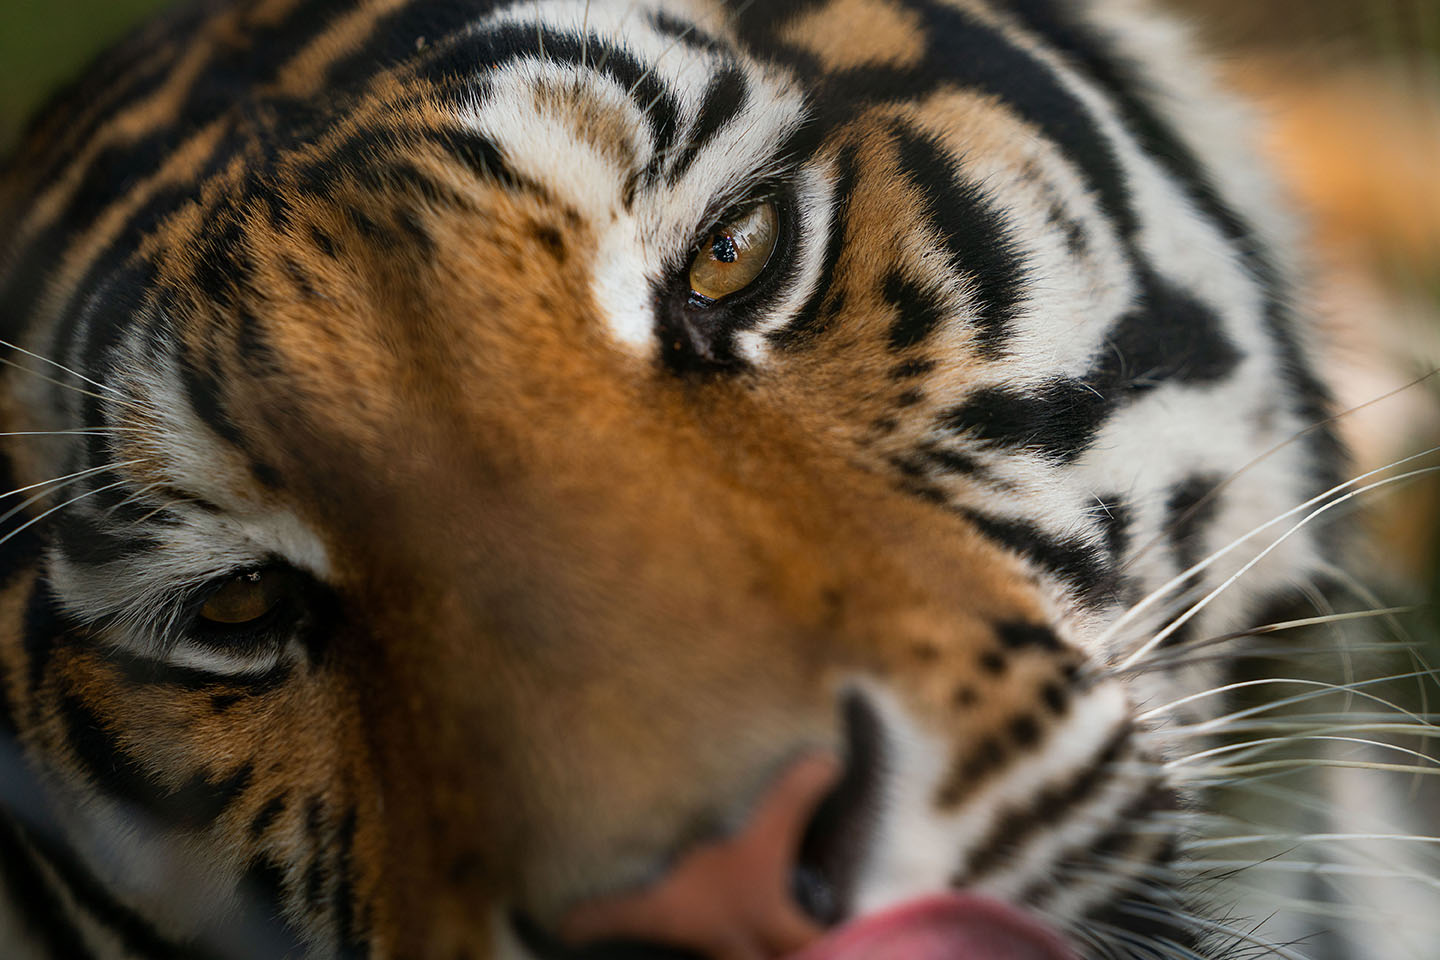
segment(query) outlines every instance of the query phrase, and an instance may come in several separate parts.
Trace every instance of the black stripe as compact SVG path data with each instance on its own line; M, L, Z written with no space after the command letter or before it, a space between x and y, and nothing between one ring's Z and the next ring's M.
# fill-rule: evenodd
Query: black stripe
M940 415L940 425L983 449L1030 451L1060 464L1071 463L1087 450L1112 407L1107 397L1089 388L1082 380L1059 379L1037 390L1027 391L1010 387L989 387L975 391L964 402Z
M808 343L821 334L836 314L832 311L821 311L830 294L836 268L844 247L849 228L847 213L849 200L855 188L857 173L856 149L848 146L838 157L836 163L839 173L833 195L830 200L831 217L824 256L813 292L794 319L782 328L766 334L767 340L782 349L793 349Z
M25 609L23 627L24 660L27 666L27 691L30 696L30 712L22 726L38 726L41 721L41 705L38 695L44 684L55 646L66 630L57 613L57 605L49 584L40 579L32 591Z
M903 350L921 343L941 324L944 314L942 306L945 296L943 291L927 289L909 279L893 268L884 279L882 293L884 300L895 309L895 317L890 328L889 343L891 350Z
M278 71L332 21L346 6L313 1L300 4L292 15L279 23L255 29L240 43L223 44L188 87L187 97L170 123L134 142L107 148L88 166L78 186L54 221L29 243L0 282L0 312L8 338L13 338L15 326L27 320L49 277L49 270L77 231L82 231L131 186L154 173L184 140L215 118L231 115L237 102L245 100L247 92L272 80ZM135 235L127 228L117 243L127 257L135 248ZM109 262L111 257L102 254L101 261Z
M317 796L312 796L306 804L305 821L306 848L310 855L309 862L305 870L302 897L307 911L312 915L318 913L324 904L327 867L325 858L327 850L326 839L328 821L323 800Z
M365 960L372 954L368 934L369 922L364 908L358 909L355 869L355 839L357 824L357 811L352 807L347 810L336 831L334 869L335 874L334 897L335 922L341 955L346 960Z
M476 132L457 129L441 129L428 133L428 139L450 156L463 164L482 180L497 182L511 188L530 184L518 176L508 167L500 150L491 140Z
M1319 425L1329 417L1334 403L1328 389L1315 375L1293 328L1294 320L1284 282L1255 234L1253 226L1228 204L1195 154L1144 97L1147 86L1137 65L1126 60L1102 40L1097 30L1081 22L1072 7L1049 0L1015 0L1010 6L1026 25L1072 58L1110 94L1128 130L1147 153L1170 172L1200 211L1220 228L1266 291L1265 327L1281 358L1283 375L1295 395L1294 410L1303 423ZM1316 494L1338 483L1346 456L1333 428L1324 425L1309 433L1304 441L1312 459L1310 491Z
M247 445L246 438L229 414L224 403L222 384L211 369L201 367L201 359L182 355L179 364L182 382L193 413L218 436L239 450L245 450Z
M1242 360L1213 311L1176 286L1142 269L1149 277L1145 302L1118 320L1083 378L1057 378L1038 388L992 387L974 392L965 402L941 415L941 424L985 447L1032 451L1060 463L1072 463L1090 447L1102 426L1118 409L1169 382L1203 386L1224 380Z
M249 824L249 835L252 840L259 840L271 825L285 810L287 797L287 791L282 791L269 799L254 816Z
M890 372L889 377L894 380L911 379L922 376L932 371L936 365L935 360L925 359L908 360L896 365Z
M667 180L673 186L689 171L699 154L731 120L741 112L749 98L749 90L743 71L733 66L727 66L712 78L703 98L700 109L687 142L667 174Z
M56 545L68 561L84 565L96 566L129 560L152 551L158 546L158 541L148 536L117 532L102 525L97 517L90 516L70 508L54 516L53 531ZM161 514L155 512L155 507L147 503L131 503L122 508L128 512L138 505L152 522L158 522ZM106 505L99 501L109 493L118 492L122 500L130 495L122 487L86 498L95 502L97 508L104 509Z
M22 530L17 529L29 520L28 515L22 511L0 527L0 592L9 587L20 574L32 568L39 557L43 542L34 526L29 526ZM15 489L17 485L9 453L0 448L0 488L7 492Z
M1003 766L1008 758L1008 752L999 737L987 736L980 739L967 751L963 760L958 760L953 764L950 772L936 791L936 805L943 810L953 809L986 777Z
M0 750L5 749L6 745L15 740L19 731L18 720L9 690L11 675L3 660L0 658Z
M138 656L116 650L107 652L107 660L119 667L125 680L134 684L168 686L187 692L201 692L214 695L235 694L246 696L258 696L278 688L288 681L294 668L285 662L261 673L238 675L213 672L174 664L162 659Z
M6 895L6 905L44 946L49 957L82 960L94 957L73 923L63 901L51 887L31 852L21 838L21 830L0 810L0 878L4 879L0 888Z
M456 80L474 79L521 58L542 58L546 61L600 73L621 86L645 113L656 154L647 175L652 178L658 171L659 158L666 156L677 135L678 101L648 66L640 62L627 50L618 46L587 44L583 46L576 34L558 32L532 24L507 24L485 32L465 34L422 59L418 72L441 89L451 88L457 106L474 96L473 83L454 84Z
M1012 238L1009 223L980 186L961 177L950 152L934 138L905 127L898 127L895 132L901 173L922 196L924 221L946 250L951 273L968 279L974 291L972 306L981 354L994 356L1001 350L1024 294L1024 261Z
M1117 759L1130 741L1131 728L1126 722L1091 757L1084 760L1081 770L1064 783L1048 785L1029 805L1007 809L996 819L983 840L967 854L965 864L951 877L951 885L957 887L972 884L1017 854L1034 835L1044 828L1058 823L1066 812L1093 796L1113 775L1110 765Z
M131 259L132 253L118 244L111 247L89 270L84 281L73 290L64 292L70 306L60 317L51 340L62 353L61 359L74 369L83 370L99 382L110 382L115 348L140 319L149 301L158 271L154 261ZM93 408L99 417L99 401L95 399ZM130 238L138 245L139 233ZM97 439L92 451L101 449ZM105 423L105 418L86 422ZM84 337L76 332L83 329Z
M972 522L982 534L1014 551L1069 583L1087 603L1098 603L1107 598L1115 574L1100 550L1081 538L1056 538L1043 533L1038 527L1024 521L1000 518L971 509L961 509L960 513Z
M1221 495L1217 491L1224 477L1208 475L1191 475L1172 488L1166 506L1166 535L1171 547L1177 572L1187 570L1202 559L1205 535L1219 511ZM1161 645L1167 647L1185 643L1193 633L1196 621L1192 618L1165 638ZM1177 596L1182 596L1204 582L1204 571L1189 575L1177 590Z
M120 744L119 740L89 707L75 697L66 695L62 700L59 711L64 720L68 743L98 788L116 800L152 814L168 825L197 828L214 822L247 788L253 776L251 764L242 764L218 782L212 783L201 773L197 773L177 788L154 776Z
M492 0L411 0L399 8L377 19L365 40L327 67L324 88L332 91L365 85L379 73L416 58L422 39L424 48L433 48L443 44L502 5Z
M921 449L922 456L935 468L945 473L963 476L977 476L989 473L986 467L973 457L959 451L928 445Z
M1008 621L995 624L995 632L1004 647L1011 650L1034 649L1055 653L1062 652L1064 645L1054 631L1047 625L1022 621Z
M1126 499L1117 494L1096 496L1096 505L1089 509L1090 514L1099 526L1112 562L1118 566L1123 563L1130 547L1131 537L1131 527L1133 511Z
M693 23L679 18L663 11L654 11L648 18L651 26L658 32L675 40L693 50L715 54L721 54L727 50L716 38Z

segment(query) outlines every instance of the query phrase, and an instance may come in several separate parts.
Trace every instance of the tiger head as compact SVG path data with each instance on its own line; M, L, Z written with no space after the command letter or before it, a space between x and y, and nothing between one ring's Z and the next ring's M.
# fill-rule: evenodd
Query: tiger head
M1142 956L1145 942L1205 950L1214 929L1169 869L1197 795L1162 763L1219 669L1185 664L1185 644L1243 628L1315 576L1323 543L1306 528L1273 545L1243 538L1331 485L1340 457L1322 421L1327 402L1306 361L1275 216L1263 185L1232 150L1234 111L1194 79L1194 58L1167 23L1113 2L381 2L262 1L185 7L120 48L34 128L6 179L3 423L14 486L0 607L0 713L43 800L2 820L7 884L60 907L37 941L103 956L280 956L293 941L318 956L530 958L697 956L712 960Z

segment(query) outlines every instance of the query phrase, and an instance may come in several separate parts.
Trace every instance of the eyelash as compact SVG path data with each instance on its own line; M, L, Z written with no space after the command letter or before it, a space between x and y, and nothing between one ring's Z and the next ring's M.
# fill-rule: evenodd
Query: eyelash
M232 652L255 652L270 644L282 645L306 628L310 607L307 596L313 588L311 578L287 565L262 563L208 577L200 584L176 591L153 602L137 601L134 611L109 618L109 626L119 627L142 640L144 645L163 656L185 645L194 645ZM222 587L247 571L282 568L296 580L287 596L270 612L251 623L224 626L205 622L199 615L207 601Z

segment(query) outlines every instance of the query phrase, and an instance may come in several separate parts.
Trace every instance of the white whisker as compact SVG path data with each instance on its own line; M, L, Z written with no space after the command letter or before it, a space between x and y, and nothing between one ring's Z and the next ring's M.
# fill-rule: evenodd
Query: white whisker
M4 536L0 536L0 544L3 544L26 529L58 511L70 506L79 501L125 484L126 480L121 480L84 492L58 505L48 509L17 527L7 532Z
M1259 454L1219 482L1181 516L1134 552L1119 569L1123 572L1144 556L1158 544L1163 542L1175 525L1182 523L1241 476L1270 457L1315 431L1421 385L1440 374L1440 368L1435 368L1407 383L1307 426Z
M581 50L580 63L582 71L586 68L587 64L588 32L588 25L590 13L591 0L586 0L582 18L582 24L580 33L581 39Z
M60 477L12 490L5 497L41 487L45 488L23 501L0 516L1 525L30 506L46 498L56 491L77 483L90 476L110 470L141 464L145 460L134 460L105 464Z
M1111 676L1126 675L1161 669L1172 669L1176 666L1213 659L1234 660L1234 652L1217 653L1210 657L1192 657L1187 655L1195 650L1243 639L1315 626L1378 618L1417 612L1427 608L1423 603L1370 610L1348 611L1267 624L1187 643L1171 655L1153 658L1146 663L1122 670L1117 667L1106 672ZM1280 648L1258 649L1247 646L1243 652L1246 657L1259 657L1269 655L1272 650L1274 655L1302 656L1312 654L1344 655L1364 650L1379 651L1392 651L1421 647L1413 641L1408 644L1396 643L1361 645L1350 643L1337 644L1336 648L1314 649Z
M1338 684L1304 678L1272 677L1233 682L1183 697L1140 714L1137 719L1143 722L1192 702L1241 689L1279 684L1291 684L1321 688L1268 703L1250 707L1192 725L1192 729L1222 730L1229 721L1308 701L1325 695L1353 690L1365 698L1393 709L1398 713L1421 723L1419 716L1388 700L1361 690L1362 687L1427 675L1429 670L1391 675L1343 684Z
M1208 568L1255 536L1274 526L1323 502L1340 492L1393 469L1440 452L1440 446L1436 446L1356 476L1325 491L1249 530L1180 573L1145 596L1100 633L1095 642L1102 645L1114 639L1119 632L1165 597L1186 585L1197 574Z
M95 380L59 362L26 349L8 341L0 339L0 347L7 348L47 364L99 389L110 393L124 401L128 402L128 398L121 392L110 386ZM11 364L22 369L28 369L16 364Z
M1293 525L1208 593L1188 610L1161 630L1119 665L1122 670L1160 646L1179 629L1292 536L1329 511L1368 492L1422 476L1440 473L1440 467L1430 467L1411 471L1357 488L1318 507Z
M1401 753L1432 764L1440 764L1440 762L1424 753L1394 744L1364 738L1317 734L1282 736L1226 744L1167 761L1160 766L1168 768L1178 768L1196 761L1230 753L1265 752L1268 748L1305 742L1336 742L1367 746Z

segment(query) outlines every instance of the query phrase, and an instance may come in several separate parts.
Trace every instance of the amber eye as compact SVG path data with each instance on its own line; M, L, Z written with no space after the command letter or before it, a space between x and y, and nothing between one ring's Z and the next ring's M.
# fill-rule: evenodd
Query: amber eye
M689 279L692 292L707 301L715 301L743 290L758 278L776 248L779 232L779 216L774 204L768 201L757 204L730 218L705 238L690 267Z
M284 597L287 578L272 570L261 569L244 572L234 577L209 596L200 612L200 617L209 623L222 626L238 626L255 622L276 608Z

